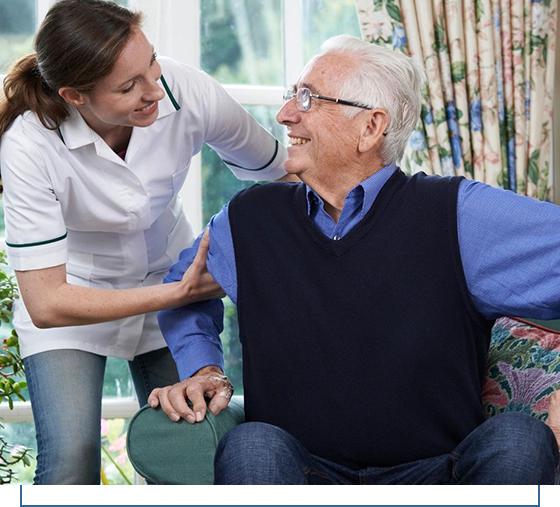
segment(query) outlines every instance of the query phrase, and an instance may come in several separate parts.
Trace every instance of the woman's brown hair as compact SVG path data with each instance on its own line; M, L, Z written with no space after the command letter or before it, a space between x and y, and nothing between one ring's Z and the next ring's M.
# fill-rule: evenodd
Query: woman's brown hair
M71 87L81 92L91 91L97 82L110 73L134 28L141 25L142 16L112 2L103 0L61 0L50 9L39 29L34 42L35 53L30 54L15 62L4 81L3 91L0 95L0 137L16 117L29 110L35 113L45 128L55 130L70 115L65 102L57 91L62 87Z

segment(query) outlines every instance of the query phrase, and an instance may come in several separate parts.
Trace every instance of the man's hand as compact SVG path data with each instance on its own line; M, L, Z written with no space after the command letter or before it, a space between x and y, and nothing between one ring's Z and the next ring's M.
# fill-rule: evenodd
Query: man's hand
M196 256L192 263L184 274L180 283L181 293L181 300L177 306L182 306L188 304L211 299L222 298L226 295L222 288L216 282L207 269L206 261L209 249L210 242L209 229L207 228L202 236Z
M233 386L221 369L215 366L208 366L200 370L191 378L167 387L154 389L148 398L148 402L153 409L160 406L170 419L177 423L182 417L190 423L202 422L206 414L206 398L210 398L209 408L216 417L222 410L226 408L233 394ZM187 403L187 399L191 401L193 405L192 410Z
M556 391L552 396L550 402L548 416L546 423L552 430L556 438L560 450L560 391Z

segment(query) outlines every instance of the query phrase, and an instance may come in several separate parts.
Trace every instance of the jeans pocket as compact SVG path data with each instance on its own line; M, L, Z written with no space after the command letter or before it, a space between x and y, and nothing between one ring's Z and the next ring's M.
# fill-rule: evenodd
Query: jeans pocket
M459 483L460 479L459 473L458 473L457 469L458 463L462 455L454 450L450 455L451 460L452 462L451 475L452 479L455 483Z

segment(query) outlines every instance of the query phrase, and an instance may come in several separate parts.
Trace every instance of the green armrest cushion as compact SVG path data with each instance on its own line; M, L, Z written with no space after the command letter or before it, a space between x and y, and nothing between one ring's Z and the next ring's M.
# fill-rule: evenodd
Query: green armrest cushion
M203 485L213 483L214 474L213 463L215 451L219 441L226 432L244 421L243 401L241 397L234 397L227 408L216 417L209 410L204 421L193 425L182 419L174 424L161 409L153 409L147 404L131 419L127 435L127 446L129 459L136 471L150 483L160 484Z

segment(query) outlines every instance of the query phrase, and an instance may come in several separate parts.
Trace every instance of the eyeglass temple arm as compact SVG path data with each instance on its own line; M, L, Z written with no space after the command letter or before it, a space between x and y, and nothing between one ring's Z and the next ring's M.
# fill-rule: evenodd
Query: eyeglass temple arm
M315 94L311 94L312 97L337 103L343 105L347 105L361 108L369 110L373 109L372 108L368 106L351 101L348 101L341 99L329 97L324 96Z

